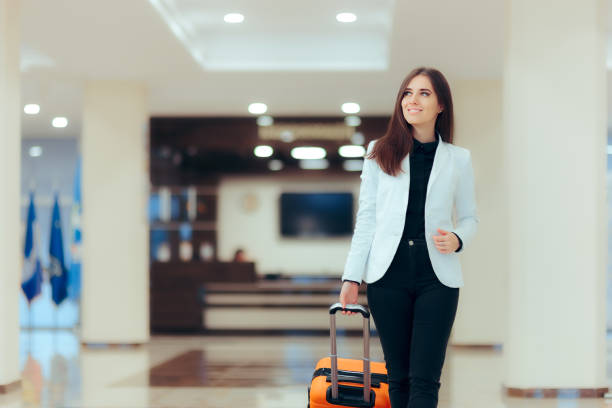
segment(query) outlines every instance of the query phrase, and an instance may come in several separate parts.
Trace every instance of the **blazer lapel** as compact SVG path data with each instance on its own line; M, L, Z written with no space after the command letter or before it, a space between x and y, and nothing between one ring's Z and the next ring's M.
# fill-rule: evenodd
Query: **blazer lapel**
M399 175L399 178L401 185L407 189L409 188L410 180L410 161L409 154L407 154L404 158L401 163L401 167L402 171Z
M437 147L431 172L427 187L426 198L429 194L431 187L439 173L442 168L444 168L448 160L449 151L446 145L438 134L439 140L438 147Z

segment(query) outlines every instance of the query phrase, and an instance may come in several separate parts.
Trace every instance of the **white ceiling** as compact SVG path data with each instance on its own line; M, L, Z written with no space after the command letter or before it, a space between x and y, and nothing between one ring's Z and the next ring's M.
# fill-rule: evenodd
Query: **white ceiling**
M246 116L248 104L255 101L267 103L269 115L341 115L340 106L345 101L359 102L362 115L390 114L397 87L409 70L419 65L435 66L447 75L448 80L501 78L504 26L504 0L312 0L306 1L272 0L22 0L22 103L40 103L42 112L36 117L23 117L22 126L24 137L79 136L83 85L87 79L115 79L141 81L149 88L150 114L155 115L213 115ZM359 20L348 25L335 22L335 14L343 11L355 12ZM238 11L246 16L243 24L222 23L223 14ZM71 124L65 129L50 128L51 117L67 116Z
M389 55L389 44L395 0L355 0L349 1L309 0L306 6L296 2L268 0L232 2L230 7L246 15L248 19L242 24L227 25L222 17L231 9L219 6L219 1L149 0L175 35L205 71L382 71L388 69ZM344 8L360 16L358 24L339 24L333 16Z

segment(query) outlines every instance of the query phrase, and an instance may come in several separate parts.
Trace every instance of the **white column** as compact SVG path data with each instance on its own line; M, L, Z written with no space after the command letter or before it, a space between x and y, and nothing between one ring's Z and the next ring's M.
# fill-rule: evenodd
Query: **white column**
M79 352L80 368L80 394L79 405L86 407L98 406L102 405L110 407L146 407L152 405L152 388L145 386L134 386L134 383L123 386L114 386L123 379L132 378L137 373L148 372L151 366L149 348L142 346L126 348L92 349L84 348Z
M505 180L508 188L508 230L498 232L508 236L508 328L504 351L506 371L504 385L509 393L524 394L529 389L587 389L601 395L606 387L605 275L607 258L606 167L606 114L605 19L607 15L604 0L584 0L579 3L553 0L506 0L507 25L503 84Z
M127 344L148 342L149 336L149 300L147 202L148 172L146 144L147 103L145 87L141 84L117 81L93 81L86 84L85 92L82 143L83 169L82 177L83 211L82 225L83 229L82 338L82 343L116 343Z
M20 107L19 62L20 4L19 0L0 0L0 388L16 383L20 380L19 363L19 307L21 262L20 206Z

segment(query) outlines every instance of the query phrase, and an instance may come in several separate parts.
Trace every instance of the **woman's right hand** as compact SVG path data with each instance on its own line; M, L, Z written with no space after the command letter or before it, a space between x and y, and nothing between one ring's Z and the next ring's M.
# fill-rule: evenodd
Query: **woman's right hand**
M343 308L346 308L346 304L357 304L358 298L359 286L357 283L349 281L344 281L341 290L339 300ZM352 312L343 310L342 313L343 314L353 315L356 312Z

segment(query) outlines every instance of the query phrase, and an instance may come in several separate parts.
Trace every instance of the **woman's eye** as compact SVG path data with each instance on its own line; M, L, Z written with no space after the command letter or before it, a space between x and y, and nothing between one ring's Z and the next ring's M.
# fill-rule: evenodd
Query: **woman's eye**
M430 95L426 92L422 92L421 95L427 96Z

